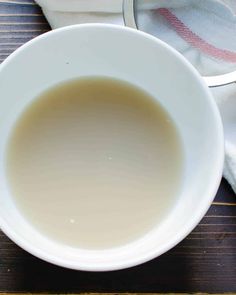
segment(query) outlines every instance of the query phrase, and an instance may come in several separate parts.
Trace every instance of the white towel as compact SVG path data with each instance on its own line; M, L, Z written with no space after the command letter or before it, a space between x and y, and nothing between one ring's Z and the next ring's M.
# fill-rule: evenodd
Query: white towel
M204 75L213 75L225 73L236 69L236 0L231 0L139 0L139 12L137 20L139 28L156 36L165 41L179 51ZM52 28L56 28L77 23L86 23L90 22L109 23L124 25L122 14L122 0L36 0L41 7ZM236 193L236 84L226 86L218 88L212 90L221 113L224 126L226 142L226 153L224 175Z

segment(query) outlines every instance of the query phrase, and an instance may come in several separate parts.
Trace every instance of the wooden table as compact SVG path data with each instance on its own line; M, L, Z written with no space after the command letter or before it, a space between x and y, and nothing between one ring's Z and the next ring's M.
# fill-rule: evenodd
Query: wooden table
M18 247L7 238L4 234L0 232L0 292L107 292L232 292L236 292L236 197L228 184L223 180L215 200L208 212L196 229L179 245L164 255L146 264L126 270L107 273L93 273L73 271L54 266L35 258ZM0 0L0 61L4 60L9 54L24 43L38 35L44 33L50 29L39 7L31 0Z

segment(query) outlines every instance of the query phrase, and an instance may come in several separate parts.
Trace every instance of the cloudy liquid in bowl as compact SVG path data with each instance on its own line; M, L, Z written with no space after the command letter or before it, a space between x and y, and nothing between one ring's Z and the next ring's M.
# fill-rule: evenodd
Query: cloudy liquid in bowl
M50 238L73 247L92 249L103 249L123 245L141 237L163 221L177 200L177 193L180 188L183 168L183 161L181 143L176 127L167 113L155 99L142 90L125 82L106 78L84 78L63 83L47 90L34 100L19 117L11 133L8 144L6 170L12 194L19 209L27 220L39 231Z

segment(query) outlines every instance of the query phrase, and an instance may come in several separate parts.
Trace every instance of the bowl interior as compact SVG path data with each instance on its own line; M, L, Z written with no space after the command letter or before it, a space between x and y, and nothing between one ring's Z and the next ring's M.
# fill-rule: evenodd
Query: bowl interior
M185 237L202 218L209 206L218 187L222 172L223 158L223 139L221 122L218 111L209 91L202 81L199 75L185 59L167 45L151 36L134 30L110 25L81 25L63 28L43 35L23 46L9 57L0 67L0 87L1 91L0 106L0 132L1 136L0 147L0 226L7 235L22 247L33 254L50 262L70 268L89 270L108 270L124 268L141 263L157 256L168 250ZM104 76L117 78L137 85L152 94L166 109L174 120L176 124L183 141L185 157L185 169L182 189L178 197L178 201L166 220L143 238L123 247L100 251L89 251L78 249L73 249L56 243L41 235L22 217L13 202L7 187L4 166L4 155L7 137L12 124L23 108L38 94L45 89L59 82L82 76Z

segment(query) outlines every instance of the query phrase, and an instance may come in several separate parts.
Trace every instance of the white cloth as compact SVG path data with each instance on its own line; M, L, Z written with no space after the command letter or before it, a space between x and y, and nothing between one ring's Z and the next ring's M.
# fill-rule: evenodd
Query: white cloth
M236 0L230 0L138 0L137 0L139 13L137 19L139 28L156 36L165 41L182 53L203 75L213 75L225 73L236 69ZM102 23L124 24L122 16L122 0L36 0L41 7L52 28L56 28L77 23L99 22ZM236 193L236 84L226 86L218 88L212 90L221 113L224 126L226 142L226 153L224 175Z

